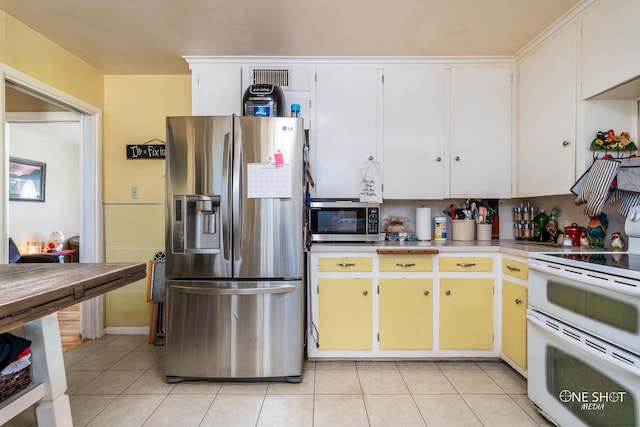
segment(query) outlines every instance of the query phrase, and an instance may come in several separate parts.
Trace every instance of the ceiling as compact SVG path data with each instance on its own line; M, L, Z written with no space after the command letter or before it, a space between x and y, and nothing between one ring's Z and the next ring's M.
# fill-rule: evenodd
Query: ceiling
M353 0L121 0L99 1L75 0L0 0L0 8L12 16L107 75L132 74L189 74L187 63L182 59L182 55L281 56L428 56L513 55L529 41L582 0L395 0L391 1Z

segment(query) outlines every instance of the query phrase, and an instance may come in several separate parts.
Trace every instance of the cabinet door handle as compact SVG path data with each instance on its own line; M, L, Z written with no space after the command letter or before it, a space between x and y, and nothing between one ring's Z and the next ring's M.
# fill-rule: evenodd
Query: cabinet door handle
M444 293L448 296L451 295L451 291L449 290L448 290Z
M562 142L562 146L565 147L570 145L570 142L565 140L565 141Z
M426 290L423 292L425 296L428 296L429 295L429 291L427 290Z
M519 268L515 267L508 265L507 264L506 268L511 271L515 272L519 272L522 270Z
M458 156L456 156L455 159L455 161L460 161L460 157Z
M351 267L357 265L354 263L337 263L336 265L339 267Z
M437 162L441 162L442 159L439 155L436 159Z
M522 303L522 300L518 298L516 298L515 301L516 304L519 305Z
M406 268L410 267L414 267L417 265L414 263L396 263L396 266Z
M365 290L361 293L365 296L369 295L368 294L368 291L366 290Z
M470 267L476 266L476 263L457 263L456 266L465 268Z

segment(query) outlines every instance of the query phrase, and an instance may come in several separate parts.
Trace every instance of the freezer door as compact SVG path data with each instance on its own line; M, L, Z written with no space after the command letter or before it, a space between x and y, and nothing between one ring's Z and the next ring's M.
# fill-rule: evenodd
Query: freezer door
M232 277L231 231L231 176L233 145L232 116L202 117L167 117L166 197L166 277L197 278L209 278L213 277L228 278Z
M243 117L235 117L234 132L233 236L234 244L234 276L241 279L274 278L297 279L302 278L303 260L303 219L304 215L303 192L303 150L304 140L302 119L288 118Z
M303 366L304 304L304 288L301 281L269 282L208 282L168 281L167 286L166 373L168 382L175 382L190 378L222 379L227 378L282 378L296 382L300 380Z

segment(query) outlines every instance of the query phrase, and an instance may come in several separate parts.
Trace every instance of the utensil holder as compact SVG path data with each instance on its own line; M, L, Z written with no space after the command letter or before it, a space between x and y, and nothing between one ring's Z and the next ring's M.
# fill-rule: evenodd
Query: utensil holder
M492 240L492 224L478 223L476 226L476 230L477 240L480 241L488 241Z
M475 225L475 221L472 219L456 219L452 221L452 240L459 241L470 241L474 240Z

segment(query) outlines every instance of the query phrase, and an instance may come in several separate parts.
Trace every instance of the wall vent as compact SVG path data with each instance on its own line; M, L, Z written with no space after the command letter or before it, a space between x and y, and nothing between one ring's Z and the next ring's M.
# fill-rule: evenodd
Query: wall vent
M290 70L288 69L252 69L252 79L254 84L272 84L280 86L285 88L289 86Z

